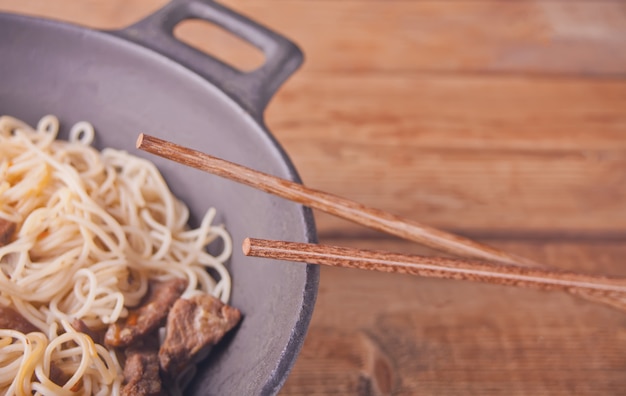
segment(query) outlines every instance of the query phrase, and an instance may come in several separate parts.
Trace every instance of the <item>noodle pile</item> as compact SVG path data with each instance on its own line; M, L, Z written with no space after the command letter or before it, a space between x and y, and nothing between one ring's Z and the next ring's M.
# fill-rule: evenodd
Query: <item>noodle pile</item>
M102 329L128 314L126 307L136 306L147 291L149 280L187 279L188 286L182 297L188 297L198 292L210 293L227 303L230 293L230 277L223 264L233 251L229 234L220 226L212 226L215 210L208 210L197 229L187 228L189 209L173 196L156 167L151 163L122 151L107 149L100 152L90 146L95 134L89 123L77 123L70 132L69 141L56 140L60 122L53 116L45 116L34 129L19 120L0 116L0 218L18 224L13 240L0 248L0 304L13 309L42 331L25 334L15 330L0 329L0 394L86 394L105 395L118 394L123 380L122 369L114 351L96 343L86 334L75 331L70 324L75 319L82 319L91 329ZM61 387L49 379L52 364L73 376ZM218 238L222 238L224 250L215 258L205 250L206 245ZM219 275L219 279L212 278L206 268L213 268Z

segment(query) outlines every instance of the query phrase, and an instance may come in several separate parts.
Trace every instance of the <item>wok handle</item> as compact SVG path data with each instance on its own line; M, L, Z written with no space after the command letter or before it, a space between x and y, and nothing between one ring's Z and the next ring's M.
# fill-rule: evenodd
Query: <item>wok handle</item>
M262 121L263 112L268 102L279 87L303 62L303 53L293 42L212 0L173 0L159 10L129 27L111 33L146 47L162 54L185 66L200 75L223 91L236 101L256 119ZM177 24L186 19L201 19L219 26L262 50L265 56L265 63L254 71L242 72L215 58L185 44L174 37L173 30Z

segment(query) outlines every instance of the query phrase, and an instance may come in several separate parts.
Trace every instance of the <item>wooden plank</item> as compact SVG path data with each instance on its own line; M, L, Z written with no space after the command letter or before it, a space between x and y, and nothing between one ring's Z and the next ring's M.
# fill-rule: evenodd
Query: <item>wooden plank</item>
M563 73L587 75L626 75L626 9L621 1L555 1L509 1L493 0L473 1L459 0L435 1L287 1L227 0L227 4L282 32L300 44L307 54L306 70L355 72L374 71L409 73L420 71L507 72L524 73Z
M622 352L626 346L626 316L614 310L562 293L550 293L454 281L426 280L407 276L322 267L320 290L311 327L299 359L281 395L357 394L362 395L438 395L445 394L516 395L565 395L574 394L597 395L621 395L626 384L626 356ZM531 252L562 268L604 270L615 275L626 276L626 269L621 265L626 249L622 243L527 243L513 241L498 246L520 252ZM377 248L398 251L416 251L415 246L405 243L375 241ZM364 247L370 240L324 240L329 243Z
M598 2L594 1L561 2L557 1L511 1L490 0L480 1L332 1L299 2L243 0L228 0L228 4L280 31L300 44L307 54L306 70L355 72L374 71L392 72L439 71L542 73L565 73L587 75L626 75L626 9L621 1Z
M626 8L621 1L511 1L491 0L369 1L355 0L333 1L224 0L222 2L295 40L307 54L306 70L356 72L372 71L410 73L418 71L508 72L535 73L563 73L602 76L626 76ZM10 0L0 0L0 10L27 13L108 29L124 27L165 4L167 0L133 0L125 1L95 0L87 2L34 0L17 2ZM227 59L239 59L241 48L231 46L232 40L206 37L200 29L191 29L185 33L190 41L207 48Z
M287 149L308 185L433 225L472 232L485 230L560 233L622 233L626 224L626 163L626 82L582 79L558 79L493 76L408 76L304 74L294 78L278 95L268 110L267 121L270 128ZM322 216L319 223L321 233L360 233L360 229L342 221Z
M60 0L52 2L45 0L28 0L22 1L0 0L0 11L17 13L63 21L98 29L119 29L127 26L155 11L166 4L169 0L96 0L84 1Z
M626 266L622 264L624 255L626 251L626 244L619 240L599 240L595 241L573 240L541 240L489 238L479 238L479 241L534 260L547 266L560 269L586 272L592 274L601 274L619 277L626 277ZM374 250L379 250L410 254L429 255L441 254L420 244L395 238L353 238L343 235L336 237L321 235L319 243L326 244ZM363 271L345 271L355 275ZM399 276L393 278L399 281L407 278ZM451 285L458 286L460 282L452 282ZM480 285L472 282L475 288ZM518 292L524 293L523 289Z
M286 139L326 140L330 137L343 143L352 142L357 148L365 141L373 140L381 148L401 148L406 145L415 148L429 149L506 151L548 153L566 153L582 149L619 151L626 148L626 142L623 138L626 124L626 80L593 80L581 78L542 78L484 75L405 75L317 73L304 73L293 77L272 102L266 117L272 129L288 132Z

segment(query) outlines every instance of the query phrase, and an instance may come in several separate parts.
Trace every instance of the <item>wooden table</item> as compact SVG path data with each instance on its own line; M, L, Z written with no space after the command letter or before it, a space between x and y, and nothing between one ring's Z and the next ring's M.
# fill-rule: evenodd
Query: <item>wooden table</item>
M306 184L501 247L557 267L626 276L626 45L626 1L372 0L225 0L227 4L297 41L308 57L304 68L282 88L267 110L267 124L292 157ZM626 314L567 295L443 280L427 280L405 276L323 268L317 305L304 348L281 394L286 395L440 395L444 394L511 395L626 395ZM0 9L46 16L104 29L124 26L162 5L164 0L18 1L0 0ZM409 252L430 252L420 247L317 213L320 241L331 244ZM226 35L205 35L198 24L190 23L176 31L183 37L245 67L261 59L247 54Z

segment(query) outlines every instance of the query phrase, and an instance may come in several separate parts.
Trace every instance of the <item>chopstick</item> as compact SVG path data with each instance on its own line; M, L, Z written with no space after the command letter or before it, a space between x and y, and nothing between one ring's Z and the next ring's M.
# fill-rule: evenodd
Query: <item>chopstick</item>
M313 264L410 274L425 277L476 281L497 284L551 290L559 289L568 291L610 293L617 298L617 294L624 295L626 291L626 279L613 278L572 272L533 268L472 260L438 257L429 257L324 245L251 238L245 238L242 247L243 253L247 256L302 262Z
M429 247L463 257L471 257L511 264L520 264L530 266L538 266L538 264L528 259L513 255L466 238L433 228L423 224L397 216L381 210L367 207L359 203L308 187L258 171L188 148L145 134L140 134L137 141L137 148L200 170L214 174L328 213L383 232L420 243Z
M493 261L509 265L532 267L540 267L540 264L526 258L511 254L460 236L453 234L407 219L328 193L306 187L300 184L245 167L147 134L139 134L136 144L137 148L173 161L247 185L278 196L334 215L383 232L420 243L435 249L458 256ZM580 295L589 300L606 304L622 310L626 310L626 302L605 293L601 294L583 289L574 288L569 291Z

